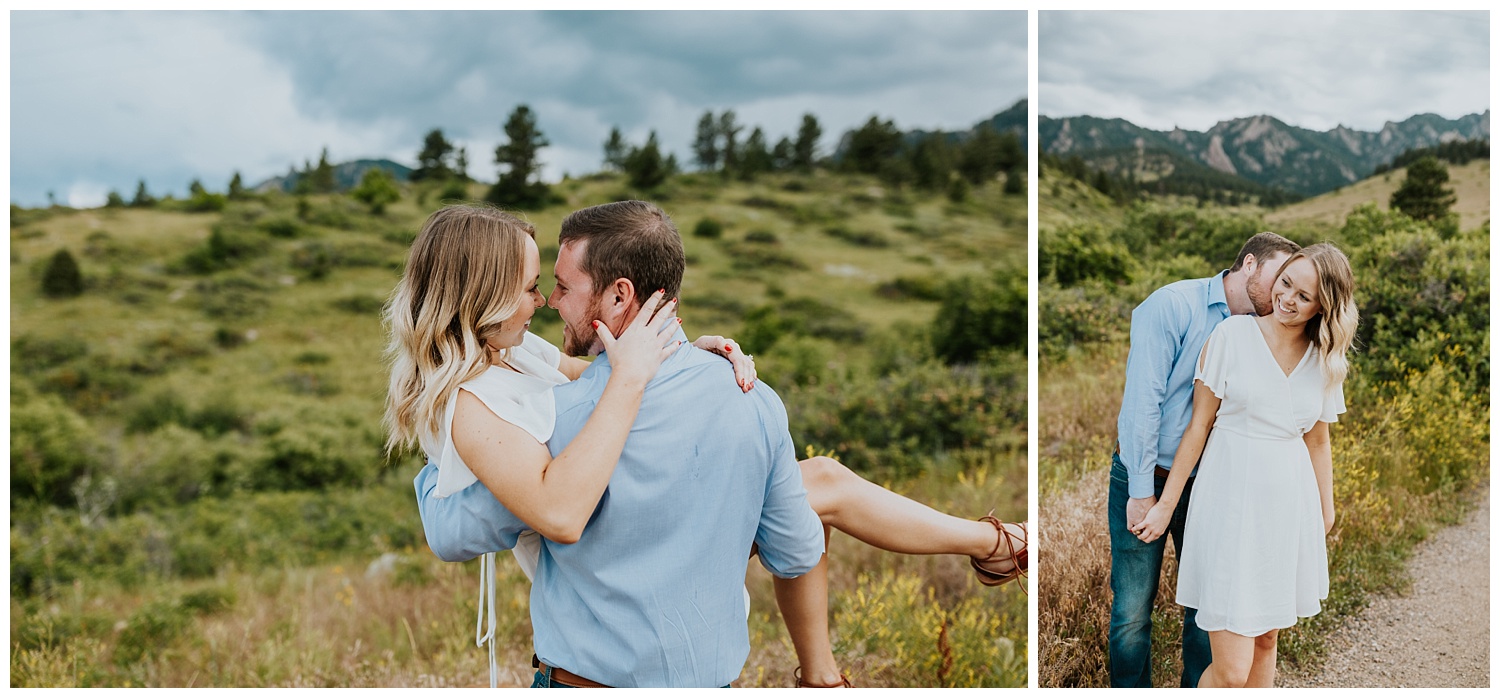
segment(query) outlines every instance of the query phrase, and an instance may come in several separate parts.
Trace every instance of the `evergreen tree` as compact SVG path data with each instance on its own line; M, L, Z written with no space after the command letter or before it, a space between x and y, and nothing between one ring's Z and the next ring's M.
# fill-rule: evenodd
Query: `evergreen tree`
M717 123L711 110L705 112L698 122L694 146L694 157L701 171L711 171L717 168L720 158L720 152L718 146L718 132Z
M1447 169L1436 157L1428 155L1411 164L1407 171L1407 177L1390 198L1390 206L1417 220L1437 220L1446 216L1457 198L1453 191L1442 186L1450 179Z
M773 148L771 152L773 169L779 171L783 171L791 169L793 165L795 154L795 149L791 140L786 137L782 137Z
M851 134L848 148L843 162L846 169L869 174L880 174L886 161L896 157L902 146L902 135L892 121L881 122L876 116L871 116L868 122Z
M949 185L946 193L949 200L954 203L962 203L968 199L970 194L970 186L967 180L961 176L954 176L950 175Z
M309 177L311 190L318 193L330 193L336 190L337 186L333 168L328 159L328 151L326 147L321 151L319 163Z
M458 148L455 160L454 173L457 178L462 181L469 181L469 177L467 173L467 168L469 163L466 152L466 148L462 146Z
M400 199L400 192L390 174L380 167L372 167L365 172L358 186L349 192L352 197L369 205L371 212L376 215L382 215L387 205Z
M653 189L665 182L668 175L668 169L661 156L656 135L652 130L644 147L633 150L625 160L625 170L632 186L645 190Z
M74 297L82 293L84 284L82 276L75 259L66 249L61 249L51 257L44 271L42 282L42 291L46 296L55 298Z
M727 110L720 115L717 130L724 140L721 152L724 175L732 175L739 170L740 162L740 154L737 138L739 133L743 130L743 126L736 123L736 116L734 110Z
M604 144L604 164L607 169L618 170L623 170L627 159L630 154L629 147L625 142L619 129L616 125L611 131L609 138Z
M289 175L293 182L293 194L302 195L312 193L312 173L313 169L310 161L305 159L303 168L299 171L293 167L292 175Z
M973 134L967 141L962 148L959 160L958 169L972 184L979 185L995 177L1005 166L1005 147L999 134L986 124L975 129Z
M143 179L138 181L138 187L134 197L130 205L133 207L150 207L155 205L156 200L153 196L149 194L145 181Z
M235 171L228 186L228 198L232 200L244 199L245 193L241 176L239 172Z
M541 164L538 158L538 151L549 144L537 126L535 116L528 106L523 104L516 107L503 126L508 142L496 147L495 161L500 167L498 181L491 189L487 197L490 202L505 206L534 207L543 204L550 193L547 185L539 181L533 181L533 177L539 175Z
M452 176L453 172L448 163L455 146L445 138L441 129L434 129L425 136L422 149L418 155L418 167L410 172L409 178L413 181L434 180L445 180Z
M105 203L106 208L120 208L126 206L125 202L121 196L117 191L111 190L108 194L106 204Z
M914 183L919 188L936 191L949 183L949 174L952 170L952 156L944 136L940 134L925 137L912 149L911 162Z
M674 153L669 153L665 161L664 166L668 177L682 173L677 159Z
M740 175L748 180L761 173L770 171L773 167L772 155L767 147L763 130L757 126L752 131L743 148Z
M198 178L194 178L190 183L189 192L190 197L197 197L207 193L201 182Z
M817 142L822 134L822 130L816 117L809 112L803 115L794 146L792 164L795 168L805 171L810 171L816 159L817 151Z

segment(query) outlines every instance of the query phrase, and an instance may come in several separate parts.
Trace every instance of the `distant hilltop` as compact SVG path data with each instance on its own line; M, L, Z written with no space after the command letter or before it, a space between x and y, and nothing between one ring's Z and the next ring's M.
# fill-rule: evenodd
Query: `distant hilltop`
M339 191L346 191L356 186L367 171L373 168L384 169L398 181L403 182L408 181L413 168L385 159L362 159L333 165L336 186ZM290 193L294 191L297 183L305 174L294 167L288 174L268 179L254 186L252 190L262 193L276 191Z
M1120 161L1129 151L1167 153L1263 185L1307 196L1318 195L1361 180L1405 151L1457 140L1488 140L1490 114L1489 110L1452 120L1433 114L1418 114L1400 122L1387 122L1379 132L1360 131L1342 126L1321 133L1287 124L1271 116L1263 115L1221 121L1204 133L1186 130L1159 131L1143 128L1125 120L1082 116L1059 118L1039 116L1039 146L1043 152L1055 155L1077 155L1087 161L1101 160Z

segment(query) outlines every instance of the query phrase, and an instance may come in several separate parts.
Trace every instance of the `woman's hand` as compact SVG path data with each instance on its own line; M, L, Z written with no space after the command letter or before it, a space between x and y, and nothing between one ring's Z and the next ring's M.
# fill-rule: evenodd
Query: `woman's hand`
M1152 543L1164 534L1170 523L1175 506L1169 506L1159 500L1147 513L1143 520L1130 529L1144 543Z
M1335 512L1330 508L1328 508L1323 511L1324 516L1323 516L1325 524L1325 536L1327 536L1332 530L1335 524Z
M749 392L754 386L756 375L753 356L743 352L736 341L720 336L712 336L704 335L691 343L696 347L719 355L730 361L734 369L737 384L741 387L743 392Z
M677 300L663 301L664 292L659 290L647 300L619 338L615 338L607 326L595 320L594 327L608 355L613 374L623 379L637 382L642 387L651 380L664 360L677 350L682 343L672 338L681 320L676 317Z

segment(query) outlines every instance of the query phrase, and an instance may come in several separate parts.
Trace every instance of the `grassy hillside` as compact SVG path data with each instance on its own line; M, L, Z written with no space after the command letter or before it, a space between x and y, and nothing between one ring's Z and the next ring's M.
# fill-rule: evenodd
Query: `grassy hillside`
M1267 213L1264 220L1274 227L1322 228L1329 229L1341 227L1348 216L1356 207L1373 203L1380 211L1388 211L1391 194L1399 187L1406 177L1405 167L1381 174L1375 175L1337 190ZM1452 210L1459 215L1461 229L1473 229L1490 220L1490 160L1478 159L1463 165L1448 165L1450 180L1447 186L1455 192L1457 200Z
M13 685L481 685L486 681L483 652L470 645L475 563L443 564L426 551L410 489L419 456L383 457L380 419L385 380L380 313L420 222L441 203L433 189L410 189L380 217L346 197L267 195L229 204L222 212L188 213L172 202L153 209L12 210L11 249L11 668ZM832 453L877 481L958 516L1025 516L1025 369L1020 348L986 353L979 363L943 363L930 340L947 298L976 301L1025 261L1025 196L1002 195L999 182L976 188L967 203L881 187L873 180L820 172L740 182L687 174L648 194L634 192L616 175L569 180L554 188L561 201L526 214L539 230L545 290L550 290L558 222L575 208L631 197L655 199L675 218L689 255L681 311L688 333L737 336L787 403L798 448ZM892 556L835 535L831 592L837 652L860 685L1019 685L1025 681L1026 605L1021 593L979 587L964 560ZM766 578L751 565L753 653L740 685L788 685L795 663ZM528 681L529 623L525 585L507 556L502 571L502 661L517 683ZM55 252L66 249L77 259L86 287L77 298L42 295L42 277ZM560 343L556 312L541 310L532 330ZM717 239L692 234L706 217L723 224Z

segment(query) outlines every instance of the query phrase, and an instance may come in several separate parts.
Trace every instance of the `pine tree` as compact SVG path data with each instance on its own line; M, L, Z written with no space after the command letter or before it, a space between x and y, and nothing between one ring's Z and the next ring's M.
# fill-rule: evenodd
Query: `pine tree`
M793 160L792 164L795 168L805 171L810 171L816 159L817 151L817 142L822 134L822 130L815 116L810 113L805 113L794 145Z
M232 200L236 200L244 198L245 194L243 186L243 182L239 172L235 171L228 186L228 198Z
M189 191L189 197L196 197L207 193L200 180L195 178L190 182Z
M873 174L880 173L888 160L895 158L901 149L902 135L892 121L881 122L876 116L871 116L868 122L850 135L849 144L844 161L845 168L858 172Z
M736 123L736 116L734 110L727 110L720 115L717 130L724 140L721 153L724 175L732 175L738 171L740 162L740 154L737 138L739 133L743 130L743 126Z
M143 179L138 181L138 187L134 197L130 205L133 207L150 207L155 205L156 200L153 196L149 194L145 181Z
M108 194L106 204L105 203L106 208L120 208L125 206L126 204L122 197L117 191L111 190Z
M469 163L466 152L466 148L462 146L458 148L455 159L454 174L460 180L466 182L470 179L467 173L467 168Z
M623 170L625 162L629 155L630 148L624 140L619 128L615 126L611 131L609 138L604 144L604 164L606 168L614 170Z
M717 168L720 158L720 151L718 147L718 132L717 123L711 110L705 112L698 122L694 146L694 156L701 171L712 171Z
M454 174L448 164L449 159L454 149L453 144L446 140L441 129L434 129L425 136L422 150L418 153L418 167L411 171L409 178L413 181L432 180L445 180Z
M44 271L42 282L42 291L46 296L56 298L80 296L83 290L83 279L76 261L68 250L60 249L51 257Z
M741 156L740 175L746 179L750 179L761 173L770 171L773 167L772 157L767 147L763 130L758 125L752 131L745 143Z
M782 137L773 148L771 153L773 169L779 171L783 171L791 169L793 165L795 154L795 149L791 140L786 137Z
M1448 170L1436 157L1428 155L1411 164L1407 171L1407 177L1390 198L1390 206L1414 219L1431 221L1440 219L1447 215L1456 200L1455 192L1442 186L1450 180Z
M539 174L541 164L538 158L538 151L549 144L537 126L535 116L526 104L517 106L504 125L504 131L509 141L496 148L495 163L501 167L497 181L486 198L493 203L505 206L532 207L543 204L550 193L548 186L540 181L532 181L533 176Z
M330 193L336 190L337 185L332 164L328 160L328 151L326 147L321 151L319 163L312 173L310 179L310 186L313 191L319 193Z
M656 134L652 131L643 147L633 150L626 159L624 168L630 180L631 185L643 190L650 190L664 183L668 175L668 169L661 156Z

